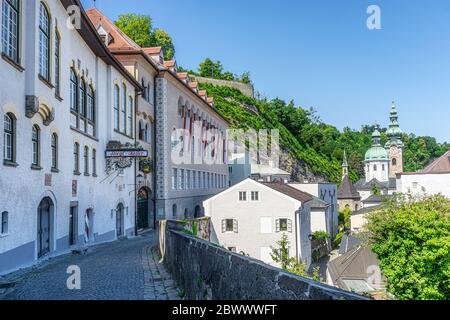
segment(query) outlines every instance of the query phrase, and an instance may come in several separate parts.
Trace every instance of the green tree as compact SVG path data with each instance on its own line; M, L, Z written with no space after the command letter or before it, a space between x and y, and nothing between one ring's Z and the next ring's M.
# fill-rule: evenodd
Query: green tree
M289 248L290 246L289 241L287 235L283 232L281 239L277 242L277 246L275 247L271 247L272 252L270 254L273 261L280 264L282 269L287 271L293 261L293 258L290 257L289 252Z
M450 204L447 198L440 195L428 197L422 200L418 200L406 195L397 195L381 210L368 215L368 222L367 226L372 244L372 249L378 256L381 268L388 281L388 291L397 298L407 300L450 299Z
M115 23L117 27L134 41L141 47L152 47L152 21L151 17L147 15L137 14L124 14L119 16Z
M205 77L207 77L217 79L221 79L223 70L223 66L221 62L219 61L214 61L210 58L206 58L204 61L199 64L199 68L198 69L200 76Z
M174 58L175 54L175 49L172 38L171 37L168 33L161 29L158 29L154 30L151 36L151 46L158 47L162 47L162 48L164 52L164 59L167 60L171 60Z

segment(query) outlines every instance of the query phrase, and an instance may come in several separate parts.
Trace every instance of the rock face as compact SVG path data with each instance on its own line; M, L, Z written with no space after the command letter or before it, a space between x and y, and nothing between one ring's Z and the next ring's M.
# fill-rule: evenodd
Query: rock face
M209 83L218 86L223 86L232 88L236 89L240 91L246 96L252 98L254 98L254 89L253 85L249 84L241 83L243 82L233 81L221 80L196 76L195 77L196 81L200 83Z
M180 287L184 290L187 300L203 300L207 299L218 300L366 300L366 298L356 294L338 289L309 279L288 273L259 261L242 255L236 254L205 241L168 228L160 231L166 238L160 236L160 247L165 248L164 263L169 272Z
M281 169L291 173L291 180L294 182L301 182L301 183L305 182L314 183L327 182L326 178L320 175L318 175L311 171L307 164L301 160L293 157L288 151L285 147L281 147L281 151L279 165Z

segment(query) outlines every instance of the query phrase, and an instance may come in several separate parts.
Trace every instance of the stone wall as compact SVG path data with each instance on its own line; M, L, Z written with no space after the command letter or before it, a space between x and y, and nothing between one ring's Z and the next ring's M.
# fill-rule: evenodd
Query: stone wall
M254 98L254 89L253 85L249 84L241 83L243 82L233 81L221 80L196 76L195 75L195 79L200 83L207 83L212 84L218 86L222 86L229 87L237 89L243 93L245 95L249 97Z
M164 242L163 248L164 264L180 288L185 291L186 299L193 300L204 300L208 299L219 300L363 300L367 298L298 276L290 274L251 258L233 253L227 250L179 231L172 230L169 222L161 232L160 241Z

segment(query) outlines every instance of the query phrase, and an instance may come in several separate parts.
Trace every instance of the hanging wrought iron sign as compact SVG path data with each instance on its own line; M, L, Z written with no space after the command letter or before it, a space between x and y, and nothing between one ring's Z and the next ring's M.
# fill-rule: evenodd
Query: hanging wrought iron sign
M114 171L124 172L123 170L132 166L133 164L133 159L140 158L148 158L148 151L137 147L131 144L127 144L123 145L117 141L110 141L107 146L105 153L106 163L106 173L109 174Z

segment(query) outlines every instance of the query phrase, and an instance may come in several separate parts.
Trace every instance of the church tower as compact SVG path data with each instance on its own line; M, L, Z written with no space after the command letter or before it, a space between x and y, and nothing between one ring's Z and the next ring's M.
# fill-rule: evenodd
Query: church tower
M343 160L342 167L342 180L347 176L349 175L349 166L347 161L346 150L344 150Z
M403 133L399 126L398 119L398 113L394 102L393 101L390 113L390 124L389 128L386 133L389 139L385 146L386 150L388 151L390 163L389 168L389 178L395 178L397 173L403 172L403 149L404 145L401 139Z

